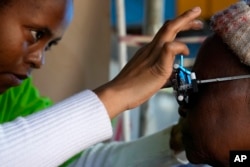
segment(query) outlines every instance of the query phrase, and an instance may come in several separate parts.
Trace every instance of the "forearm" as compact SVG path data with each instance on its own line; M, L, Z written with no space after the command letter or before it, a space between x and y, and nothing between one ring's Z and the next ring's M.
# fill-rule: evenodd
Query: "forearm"
M0 130L0 162L1 166L11 167L20 165L27 166L45 167L46 166L58 166L72 156L86 148L101 141L105 140L111 137L112 133L112 129L109 118L103 105L92 91L85 91L74 96L45 110L24 118L20 117L14 121L1 125Z

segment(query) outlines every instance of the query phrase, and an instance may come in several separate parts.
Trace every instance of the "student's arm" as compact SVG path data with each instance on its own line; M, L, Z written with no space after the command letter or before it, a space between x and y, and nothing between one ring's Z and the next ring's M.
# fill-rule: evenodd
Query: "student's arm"
M89 90L85 90L47 109L35 113L31 115L27 112L27 117L19 117L13 121L5 123L0 125L0 162L1 166L9 167L18 166L34 166L38 167L51 166L58 166L70 158L71 156L76 154L94 144L106 140L112 136L112 128L110 120L106 110L103 104L93 92ZM19 116L19 107L13 102L16 107L13 108L9 111L13 112L15 116ZM8 105L7 107L4 114L8 114Z

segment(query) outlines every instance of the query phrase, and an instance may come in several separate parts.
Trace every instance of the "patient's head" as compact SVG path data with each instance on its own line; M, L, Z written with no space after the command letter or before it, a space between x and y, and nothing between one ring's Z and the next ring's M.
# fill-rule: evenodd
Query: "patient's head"
M228 166L229 160L229 150L250 150L250 79L241 79L232 81L218 82L199 85L199 92L189 96L189 106L180 106L179 110L186 113L183 129L183 140L188 159L193 163L207 163L216 166ZM241 2L232 8L236 10L239 5L246 7L249 14L245 17L239 17L236 19L229 19L224 23L222 14L233 18L235 13L230 11L224 13L220 13L213 18L212 23L215 34L207 38L200 49L195 63L192 69L196 74L198 80L206 79L233 76L250 74L250 51L250 10L247 4ZM248 24L246 29L241 29L241 26L236 25L240 23L240 19L243 19L244 24ZM235 27L229 27L234 24L238 27L234 30ZM218 27L219 23L223 26ZM241 50L236 49L241 47Z

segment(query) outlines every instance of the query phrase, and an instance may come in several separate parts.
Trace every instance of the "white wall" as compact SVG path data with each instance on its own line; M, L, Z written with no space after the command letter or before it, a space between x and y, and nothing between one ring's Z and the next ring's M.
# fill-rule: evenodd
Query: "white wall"
M75 11L74 20L60 43L46 54L46 63L42 69L33 71L33 76L35 83L40 90L42 95L49 96L55 101L61 100L81 90L88 88L92 89L107 81L109 77L110 44L111 33L110 22L110 2L107 0L75 0Z

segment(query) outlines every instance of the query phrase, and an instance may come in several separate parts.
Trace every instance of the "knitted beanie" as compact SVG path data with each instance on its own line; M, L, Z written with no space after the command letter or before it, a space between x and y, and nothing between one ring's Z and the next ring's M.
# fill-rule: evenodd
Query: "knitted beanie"
M246 65L250 66L250 8L247 1L239 1L228 8L215 14L211 19L211 26L212 30L218 34L223 40L239 57L242 63L246 64Z

